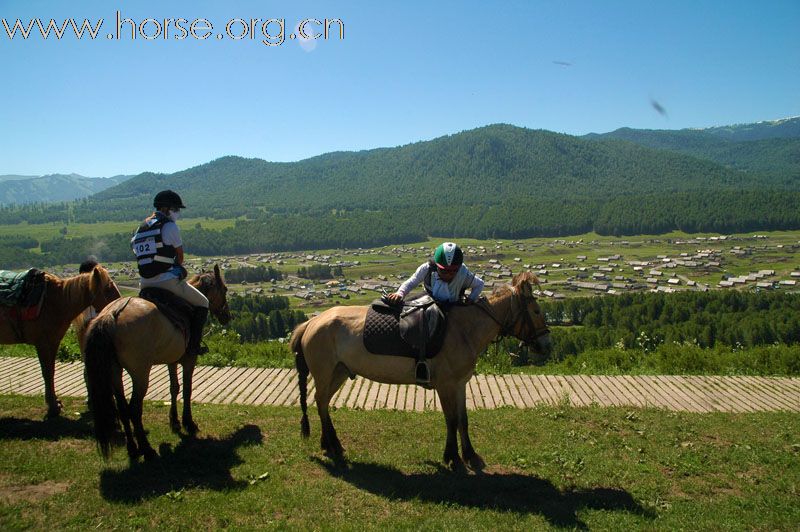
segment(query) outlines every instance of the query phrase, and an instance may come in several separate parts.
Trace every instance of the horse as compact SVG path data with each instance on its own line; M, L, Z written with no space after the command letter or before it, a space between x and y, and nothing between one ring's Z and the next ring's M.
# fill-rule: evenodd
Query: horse
M547 356L553 348L543 314L532 292L532 283L538 284L536 277L527 271L514 276L511 284L499 287L487 298L481 298L475 304L454 306L448 313L447 328L442 350L429 360L431 371L430 385L438 394L445 417L447 432L443 461L454 469L462 468L464 463L476 471L485 467L484 461L475 451L469 438L466 405L466 385L474 372L479 354L499 335L511 335L532 346L537 353ZM338 438L329 413L329 401L346 379L357 374L374 381L393 384L415 384L415 359L403 356L374 355L366 350L363 340L363 332L368 306L346 306L332 308L297 326L292 333L290 346L296 357L302 414L301 435L306 439L310 433L307 411L307 378L310 372L315 382L315 398L322 429L321 446L325 454L337 461L343 460L343 448ZM459 457L456 433L460 433L463 458Z
M98 265L90 272L64 279L49 273L45 273L45 293L39 317L31 320L17 320L9 316L0 320L0 344L17 344L21 343L33 345L36 349L45 387L45 400L48 408L47 417L54 417L60 414L62 406L55 393L54 379L56 355L60 344L72 321L87 307L92 305L98 312L120 296L120 292L106 269Z
M183 365L183 426L191 435L199 430L192 418L191 407L192 379L197 356L185 356L187 338L150 301L137 297L123 298L109 305L90 323L85 340L85 360L88 378L89 405L94 417L94 433L101 455L107 459L110 454L112 438L117 426L117 420L121 421L125 432L128 455L132 462L141 456L150 461L158 456L148 441L142 423L143 401L148 389L151 368L158 364L168 364L170 372L170 388L172 404L170 418L173 428L177 423L177 410L175 405L178 393L177 364ZM188 282L203 293L209 300L209 311L224 325L231 319L227 298L227 288L216 264L213 271L193 276ZM129 403L125 397L122 378L123 368L131 376L132 392Z

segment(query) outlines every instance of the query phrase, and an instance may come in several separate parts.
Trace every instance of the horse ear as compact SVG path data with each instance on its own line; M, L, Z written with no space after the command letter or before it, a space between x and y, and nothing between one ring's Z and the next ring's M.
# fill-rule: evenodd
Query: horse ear
M218 264L214 264L214 275L216 280L218 284L222 285L222 280L220 270Z
M97 292L102 286L103 281L102 274L99 264L93 268L91 273L90 286L90 290L93 294Z

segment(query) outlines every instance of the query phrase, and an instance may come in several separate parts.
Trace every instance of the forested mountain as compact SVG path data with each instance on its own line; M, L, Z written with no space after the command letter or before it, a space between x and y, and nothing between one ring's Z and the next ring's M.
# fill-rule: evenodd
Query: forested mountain
M147 208L154 193L168 187L180 191L193 215L225 217L245 215L252 217L264 212L327 213L332 211L373 210L451 206L487 206L530 201L585 201L627 196L710 190L719 191L778 186L785 187L786 183L731 170L711 162L615 140L590 141L572 136L505 125L494 125L405 146L356 152L331 153L293 163L276 163L230 156L172 174L144 173L75 205L74 214L79 220L105 216L127 219Z
M584 138L505 125L494 125L394 148L331 153L292 163L277 163L231 156L172 174L144 173L83 200L55 204L0 207L0 223L60 223L126 220L134 224L150 212L153 194L168 187L179 192L188 206L184 216L226 218L241 217L233 228L220 231L186 227L184 239L195 254L215 254L279 250L369 246L417 241L430 237L514 238L578 234L589 231L617 235L667 232L671 230L731 232L800 228L800 182L796 138L763 138L745 141L724 140L732 132L686 130L670 132L619 130L617 136L649 141L656 148L617 138ZM40 243L47 260L62 262L87 250L104 249L104 260L128 254L127 236L116 239L67 237ZM10 243L0 255L15 262L24 259ZM749 128L749 137L766 136L764 128ZM790 135L793 121L772 132ZM723 164L710 160L709 152L722 159Z
M629 141L639 145L676 152L716 162L730 168L746 172L763 183L764 179L772 184L796 188L800 182L800 116L774 121L699 129L665 130L647 130L623 128L604 134L591 134L583 137L592 140L602 140L613 139Z
M0 176L0 205L9 204L26 204L40 202L56 202L67 201L86 197L118 184L131 177L122 175L109 178L102 178L86 177L76 174L54 174L43 176L30 176L8 175Z

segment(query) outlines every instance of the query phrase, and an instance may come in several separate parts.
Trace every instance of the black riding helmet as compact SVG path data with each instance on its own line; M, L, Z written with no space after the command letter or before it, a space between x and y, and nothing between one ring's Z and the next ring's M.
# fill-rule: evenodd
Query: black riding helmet
M157 210L163 207L172 208L186 208L182 201L181 197L175 192L171 190L165 190L156 194L153 205Z

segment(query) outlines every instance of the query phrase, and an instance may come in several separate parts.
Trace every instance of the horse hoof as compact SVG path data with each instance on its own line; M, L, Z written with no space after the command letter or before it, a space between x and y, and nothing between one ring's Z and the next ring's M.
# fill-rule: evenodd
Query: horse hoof
M48 404L48 410L45 417L47 419L56 417L60 416L60 414L63 408L63 404L60 400L56 400L53 404Z
M127 451L129 458L130 462L135 462L141 454L139 450L136 445L128 445L127 447Z
M190 422L184 422L183 425L186 430L188 434L193 436L197 434L199 432L199 428L197 424L192 421L188 421Z
M463 461L459 458L458 460L452 460L449 465L451 470L456 473L463 473L467 471L467 469Z
M170 427L172 432L176 434L180 433L181 429L181 427L180 423L176 420L171 420L170 423Z
M475 454L467 459L465 456L465 460L469 466L473 471L479 471L483 470L486 466L484 460L477 454Z
M452 471L463 471L465 468L464 463L461 458L457 454L453 455L445 454L443 461L445 465L450 467Z

